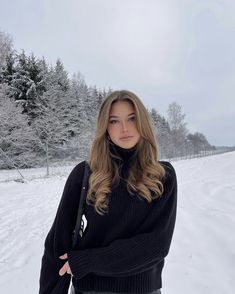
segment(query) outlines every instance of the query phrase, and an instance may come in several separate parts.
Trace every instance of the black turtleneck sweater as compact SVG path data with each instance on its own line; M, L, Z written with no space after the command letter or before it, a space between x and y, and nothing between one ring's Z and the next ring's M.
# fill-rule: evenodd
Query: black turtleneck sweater
M149 203L141 197L130 195L127 190L125 179L120 181L113 189L109 199L109 208L107 214L99 215L91 205L86 205L84 214L87 220L87 225L83 236L76 250L71 248L71 238L76 218L84 168L84 161L74 167L67 180L54 222L46 238L44 253L42 259L39 294L66 294L69 286L71 275L59 276L59 270L66 261L58 258L61 254L68 253L68 260L73 276L72 280L77 291L111 292L126 293L146 293L151 292L162 287L162 280L161 276L164 260L169 251L175 224L177 196L177 180L174 168L169 162L160 161L161 165L166 169L166 174L163 180L164 190L163 196ZM112 143L111 148L112 153L119 155L120 159L113 159L120 165L121 175L127 176L130 165L136 154L136 148L124 149Z

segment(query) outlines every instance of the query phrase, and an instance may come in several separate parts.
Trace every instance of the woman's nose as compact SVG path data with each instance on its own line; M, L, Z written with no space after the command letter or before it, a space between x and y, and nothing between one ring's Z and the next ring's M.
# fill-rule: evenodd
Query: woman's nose
M126 123L124 121L122 124L122 129L124 132L128 130L127 127Z

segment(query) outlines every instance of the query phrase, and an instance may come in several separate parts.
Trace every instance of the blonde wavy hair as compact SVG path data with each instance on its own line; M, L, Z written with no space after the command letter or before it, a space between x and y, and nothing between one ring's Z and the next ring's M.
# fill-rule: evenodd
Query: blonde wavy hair
M139 98L132 92L125 90L115 91L108 95L101 105L98 115L96 133L90 152L90 156L88 162L92 172L89 179L89 187L86 202L90 205L94 205L96 212L101 215L107 212L112 185L119 179L118 165L112 160L107 130L109 122L109 116L112 104L118 101L126 101L132 104L134 108L136 120L136 126L140 135L140 139L137 144L136 149L136 158L133 162L129 170L127 181L127 189L130 194L137 194L141 197L145 198L149 203L163 194L163 185L161 181L165 174L165 170L158 160L158 146L154 132L152 120L147 110Z

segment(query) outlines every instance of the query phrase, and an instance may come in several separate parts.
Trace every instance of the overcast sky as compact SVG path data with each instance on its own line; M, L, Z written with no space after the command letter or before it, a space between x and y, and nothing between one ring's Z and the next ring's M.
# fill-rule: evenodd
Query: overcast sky
M128 89L136 93L143 101L147 107L153 107L165 116L169 104L175 101L182 106L182 110L186 115L187 128L192 132L199 131L206 135L209 142L214 145L235 145L235 12L235 0L227 0L109 0L24 0L18 1L0 0L0 29L10 34L14 41L14 47L18 50L23 49L28 53L32 52L39 57L44 56L47 61L54 64L57 58L61 59L70 75L80 71L89 85L95 85L99 88Z

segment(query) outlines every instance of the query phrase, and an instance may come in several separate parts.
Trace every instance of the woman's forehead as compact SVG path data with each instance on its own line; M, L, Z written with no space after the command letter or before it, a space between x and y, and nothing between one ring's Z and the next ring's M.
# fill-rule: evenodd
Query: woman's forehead
M135 113L134 108L131 102L127 101L118 101L114 102L111 106L110 111L110 115L115 115L115 113L123 114L127 114L127 115L131 113Z

